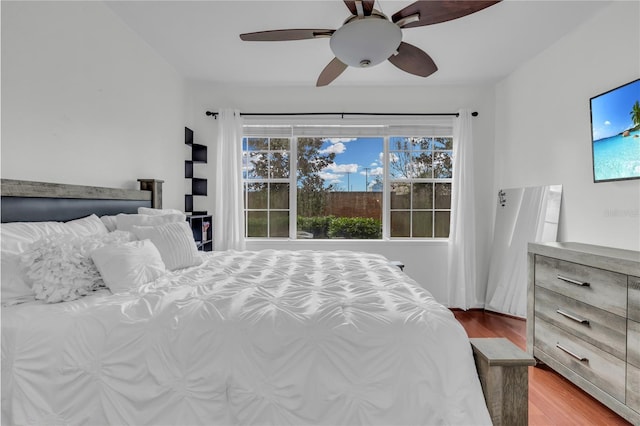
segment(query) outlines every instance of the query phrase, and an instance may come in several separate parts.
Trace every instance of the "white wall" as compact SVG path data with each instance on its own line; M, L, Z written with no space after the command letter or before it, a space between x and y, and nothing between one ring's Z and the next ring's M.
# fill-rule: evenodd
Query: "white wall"
M8 178L115 187L137 188L137 178L156 178L165 180L164 193L165 206L182 209L184 205L184 137L185 83L179 75L101 2L18 2L2 1L2 87L1 176Z
M640 16L640 2L619 2L612 3L579 28L527 63L499 84L496 90L496 189L556 184L563 184L563 196L558 238L562 241L575 241L629 249L640 250L640 180L612 182L593 184L589 99L598 94L638 78L640 74L640 28L637 21Z
M216 111L221 108L236 108L244 112L455 112L462 107L480 112L474 120L474 135L477 185L476 210L478 225L478 249L483 260L480 264L479 281L483 283L478 292L478 307L483 304L487 276L491 230L493 221L492 214L493 151L494 97L493 87L351 87L329 86L324 88L306 87L239 87L201 82L190 82L190 93L195 105L192 125L198 141L208 145L212 155L216 137L216 121L204 115L207 110ZM447 303L447 242L391 241L351 241L347 242L323 241L250 241L248 249L278 248L335 250L340 249L359 250L383 254L389 258L403 261L406 266L405 271L439 300ZM210 156L212 160L208 166L209 180L214 176L215 159ZM208 199L207 210L212 211L216 199L213 193ZM211 180L209 191L212 194L213 184Z

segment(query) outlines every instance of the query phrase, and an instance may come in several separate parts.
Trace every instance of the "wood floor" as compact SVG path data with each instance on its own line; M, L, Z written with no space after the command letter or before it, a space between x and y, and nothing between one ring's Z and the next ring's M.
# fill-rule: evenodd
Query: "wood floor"
M528 410L530 426L571 425L581 426L592 425L631 425L625 420L555 372L546 367L529 367L529 401ZM454 314L464 327L470 337L505 337L524 350L526 346L526 325L524 320L478 310L465 311L453 310Z

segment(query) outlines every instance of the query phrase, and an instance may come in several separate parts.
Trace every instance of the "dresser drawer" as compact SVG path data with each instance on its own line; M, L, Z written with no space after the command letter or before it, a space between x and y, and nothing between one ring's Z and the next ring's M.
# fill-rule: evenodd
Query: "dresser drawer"
M625 359L626 349L626 331L627 325L626 318L622 317L540 287L535 290L535 312L536 320L541 319L548 322L569 333L574 335L603 350L623 360Z
M538 318L535 322L535 334L536 340L535 349L542 351L616 399L621 402L625 402L625 388L626 384L625 375L626 366L625 362L570 334Z
M628 287L628 308L629 310L628 315L629 319L640 322L640 277L629 276Z
M539 286L581 301L588 304L626 318L627 302L627 276L617 273L548 257L537 255L535 259L535 285Z
M627 324L627 362L633 365L638 368L640 368L640 322L629 320Z

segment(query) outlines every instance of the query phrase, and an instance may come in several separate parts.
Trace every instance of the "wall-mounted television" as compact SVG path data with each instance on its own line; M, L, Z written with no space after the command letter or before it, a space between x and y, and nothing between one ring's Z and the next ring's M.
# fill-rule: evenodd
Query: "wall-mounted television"
M640 179L640 79L633 81L593 97L590 100L593 166L594 182L600 182L630 179Z

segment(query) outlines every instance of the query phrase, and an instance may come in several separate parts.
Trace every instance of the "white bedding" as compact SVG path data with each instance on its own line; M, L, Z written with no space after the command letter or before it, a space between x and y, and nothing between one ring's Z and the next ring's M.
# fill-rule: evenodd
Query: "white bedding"
M352 252L290 251L229 252L207 254L202 265L173 273L128 293L89 296L75 301L56 304L31 303L2 308L2 424L174 425L253 424L391 425L490 424L466 333L450 312L382 256Z

